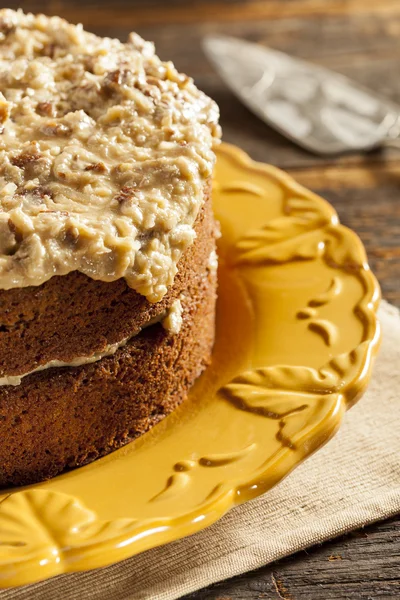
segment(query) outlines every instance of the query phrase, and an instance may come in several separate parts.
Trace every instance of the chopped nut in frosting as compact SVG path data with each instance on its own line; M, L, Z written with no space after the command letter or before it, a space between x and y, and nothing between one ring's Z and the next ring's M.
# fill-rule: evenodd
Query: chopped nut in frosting
M172 63L162 62L154 53L154 46L132 33L127 43L96 36L59 18L2 9L0 13L0 289L40 284L54 276L78 270L95 279L111 281L124 277L130 286L153 302L161 300L174 279L179 258L195 237L193 226L203 200L204 188L211 176L215 158L211 147L219 139L218 110L214 102L197 89L191 79L177 72Z

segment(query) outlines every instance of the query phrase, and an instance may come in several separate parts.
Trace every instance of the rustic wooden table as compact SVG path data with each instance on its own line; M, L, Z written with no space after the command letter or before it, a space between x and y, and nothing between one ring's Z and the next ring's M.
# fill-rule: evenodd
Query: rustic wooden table
M336 207L342 221L358 233L366 246L371 265L380 280L384 297L400 307L400 152L395 150L348 156L337 159L317 158L297 148L256 119L229 92L204 58L200 44L204 34L220 32L260 42L341 72L395 100L400 101L400 0L392 0L182 0L117 0L113 2L97 0L58 0L38 1L21 0L7 5L64 16L74 22L78 21L99 34L126 38L129 31L136 29L144 38L154 40L160 57L173 60L179 69L192 75L200 87L219 103L225 140L240 146L256 159L272 163L289 171L303 184L324 196ZM280 561L272 565L190 595L187 600L279 599L286 600L374 599L400 598L400 519L391 519Z

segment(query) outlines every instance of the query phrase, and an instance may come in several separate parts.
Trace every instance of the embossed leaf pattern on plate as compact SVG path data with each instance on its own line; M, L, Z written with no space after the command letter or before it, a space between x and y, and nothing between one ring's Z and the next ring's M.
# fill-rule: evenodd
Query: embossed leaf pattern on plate
M62 562L78 548L96 546L111 539L115 539L121 536L125 537L126 533L131 530L135 522L131 519L122 519L110 521L99 521L94 512L81 505L78 499L62 493L57 493L39 489L32 489L13 494L6 498L0 505L0 530L1 534L0 549L0 564L9 563L11 558L17 561L30 554L35 554L41 566L52 564L56 570L65 571Z
M173 467L174 472L168 479L165 488L149 500L151 502L168 499L172 497L179 497L184 490L191 484L193 469L199 468L210 468L223 467L236 462L244 458L256 448L256 444L253 443L241 450L221 454L212 454L201 457L195 460L183 460L176 463Z

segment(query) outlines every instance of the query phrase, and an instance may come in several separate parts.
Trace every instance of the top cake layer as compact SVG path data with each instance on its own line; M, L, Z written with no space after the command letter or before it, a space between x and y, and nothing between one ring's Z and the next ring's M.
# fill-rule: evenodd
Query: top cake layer
M128 285L152 302L160 301L173 281L179 258L194 239L194 224L202 203L206 181L211 177L214 161L213 144L219 137L217 105L196 88L191 79L178 73L171 62L162 62L154 53L154 46L132 33L126 45L115 39L98 37L57 17L36 16L6 9L0 12L0 288L7 289L41 284L52 277L77 270L94 279L111 281L124 277Z

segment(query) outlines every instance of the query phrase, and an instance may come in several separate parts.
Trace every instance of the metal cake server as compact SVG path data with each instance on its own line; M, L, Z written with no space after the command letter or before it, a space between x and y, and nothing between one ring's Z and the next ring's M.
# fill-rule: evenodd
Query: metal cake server
M385 145L400 147L400 107L349 79L332 71L304 61L293 58L281 52L239 39L225 36L211 36L204 39L205 53L228 86L250 110L272 127L304 148L318 154L333 154L361 150L366 150Z

